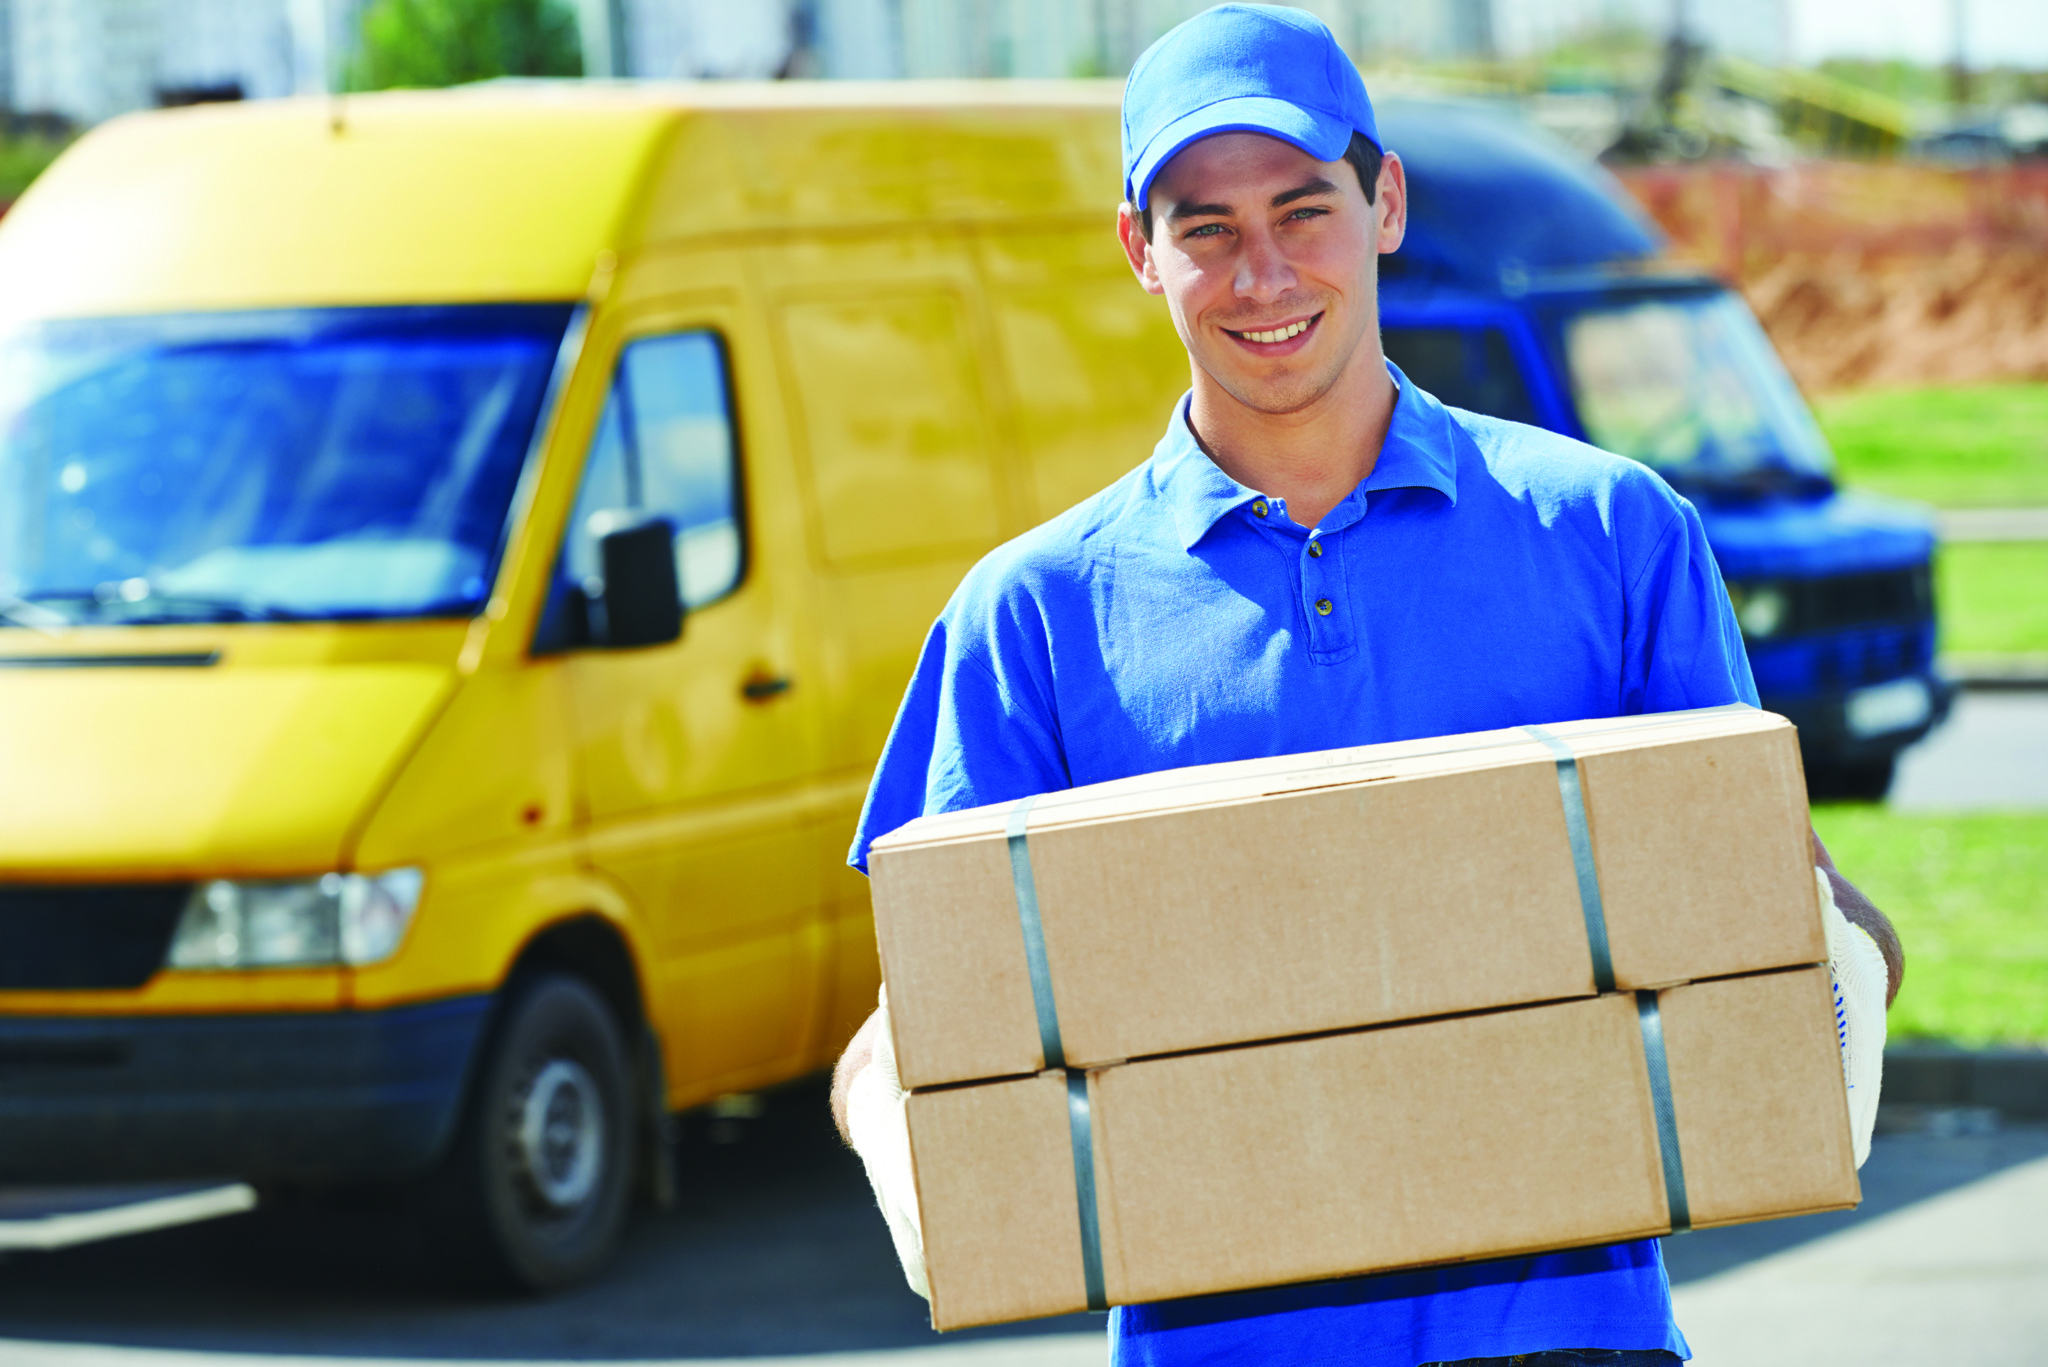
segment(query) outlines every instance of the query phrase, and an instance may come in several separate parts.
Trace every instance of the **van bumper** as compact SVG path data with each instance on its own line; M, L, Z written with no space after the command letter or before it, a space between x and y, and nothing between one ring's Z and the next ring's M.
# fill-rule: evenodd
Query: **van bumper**
M1850 710L1854 689L1818 697L1761 699L1765 708L1783 715L1797 727L1801 746L1809 764L1851 764L1883 760L1925 736L1949 716L1957 691L1956 684L1929 668L1886 683L1916 680L1925 689L1928 702L1926 717L1911 724L1867 734L1852 724Z
M402 1177L426 1169L447 1144L492 998L478 995L378 1011L106 1018L0 1016L0 1181L49 1183L208 1177L317 1182Z

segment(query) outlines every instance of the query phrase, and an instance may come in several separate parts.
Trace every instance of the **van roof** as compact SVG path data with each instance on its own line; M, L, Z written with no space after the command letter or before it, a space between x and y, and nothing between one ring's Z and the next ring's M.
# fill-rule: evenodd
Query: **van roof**
M57 161L0 225L0 314L19 319L314 305L575 299L587 292L600 252L794 230L856 231L890 225L1088 218L1107 227L1120 195L1115 82L604 82L498 81L459 89L213 105L132 115L103 124Z
M1495 293L1517 278L1641 265L1661 251L1662 235L1616 179L1595 161L1509 110L1484 101L1397 97L1379 102L1379 122L1388 146L1400 154L1408 176L1410 200L1407 236L1400 251L1382 267L1385 278L1453 283Z

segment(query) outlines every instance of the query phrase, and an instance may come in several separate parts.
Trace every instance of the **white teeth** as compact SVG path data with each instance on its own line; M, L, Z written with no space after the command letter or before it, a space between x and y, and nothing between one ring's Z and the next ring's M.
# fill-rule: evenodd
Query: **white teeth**
M1304 320L1287 326L1281 329L1257 332L1248 332L1241 334L1249 340L1261 343L1272 343L1287 340L1306 330L1310 320Z

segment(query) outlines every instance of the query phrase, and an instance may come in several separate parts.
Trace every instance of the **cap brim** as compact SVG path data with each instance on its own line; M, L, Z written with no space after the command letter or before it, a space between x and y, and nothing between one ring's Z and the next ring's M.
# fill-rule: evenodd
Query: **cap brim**
M1293 144L1312 157L1323 162L1339 160L1349 146L1353 129L1348 121L1267 96L1245 96L1226 99L1184 115L1159 132L1138 158L1125 190L1134 208L1146 208L1151 182L1169 159L1202 138L1225 132L1244 131L1265 134Z

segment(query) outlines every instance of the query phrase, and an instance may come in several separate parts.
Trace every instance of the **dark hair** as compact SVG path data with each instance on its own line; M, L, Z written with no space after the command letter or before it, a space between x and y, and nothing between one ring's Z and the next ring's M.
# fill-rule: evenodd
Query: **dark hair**
M1369 204L1376 202L1376 186L1384 158L1381 149L1361 133L1354 131L1341 159L1353 167L1358 176L1366 199ZM1148 196L1147 206L1138 212L1146 241L1152 238L1153 220Z

